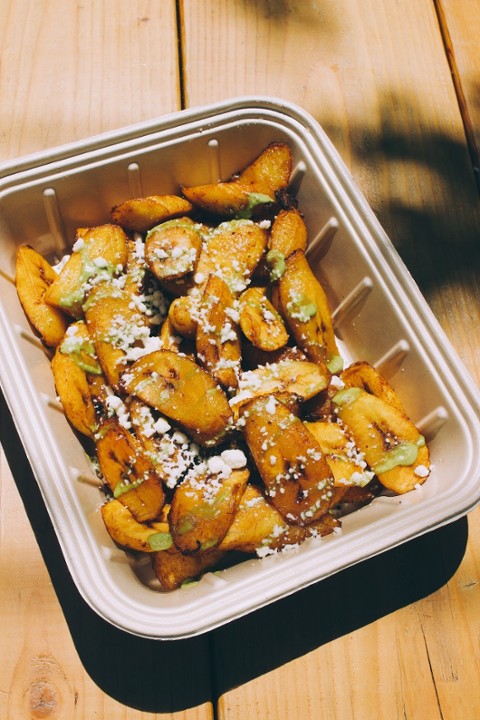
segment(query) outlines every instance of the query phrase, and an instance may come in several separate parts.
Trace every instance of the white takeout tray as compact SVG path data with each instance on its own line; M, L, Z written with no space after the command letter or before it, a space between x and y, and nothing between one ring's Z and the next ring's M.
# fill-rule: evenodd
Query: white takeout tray
M300 108L282 101L252 97L186 111L20 159L0 167L0 368L1 386L49 512L71 574L81 595L99 615L125 631L148 638L177 639L205 632L352 565L467 514L480 500L480 404L478 392L392 245L318 123ZM157 592L149 558L134 561L114 545L104 529L99 510L103 498L81 446L59 408L47 354L32 333L16 295L13 279L16 247L27 242L50 259L63 255L71 247L76 227L108 222L110 207L130 197L178 192L179 185L193 185L225 179L246 165L271 141L288 141L294 156L293 186L306 221L310 239L309 258L328 295L339 340L347 361L363 359L379 367L399 394L410 416L427 438L434 468L426 484L403 497L382 497L344 519L342 532L320 540L308 541L298 549L260 559L252 558L219 573L207 573L199 583L167 594Z

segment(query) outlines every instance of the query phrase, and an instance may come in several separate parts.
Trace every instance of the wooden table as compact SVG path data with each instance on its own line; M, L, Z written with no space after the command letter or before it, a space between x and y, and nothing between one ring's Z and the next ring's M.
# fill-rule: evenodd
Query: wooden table
M478 50L480 3L475 0L271 0L2 0L0 7L0 161L178 110L244 94L274 95L299 103L321 122L409 268L475 382L479 385L480 261L479 155L480 121ZM144 720L150 718L282 720L291 719L479 720L480 708L480 509L463 519L210 634L191 641L157 643L126 636L95 617L78 596L64 565L47 516L20 451L14 469L18 487L29 510L29 520L3 455L0 490L1 577L0 590L0 719L13 720L27 718ZM10 443L9 418L2 412L3 442Z

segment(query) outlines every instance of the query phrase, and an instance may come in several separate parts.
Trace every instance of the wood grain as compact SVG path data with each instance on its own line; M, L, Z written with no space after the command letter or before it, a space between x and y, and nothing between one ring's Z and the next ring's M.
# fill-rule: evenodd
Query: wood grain
M245 0L183 0L183 56L185 96L188 105L195 105L239 95L251 94L279 96L302 105L324 127L420 287L450 339L478 383L480 371L470 328L480 323L479 250L480 216L478 198L465 139L463 123L433 2L426 0L413 4L405 0L393 3L386 0L305 2L265 0L256 3Z
M120 0L103 4L92 0L62 3L51 1L18 0L0 3L0 34L1 48L0 81L1 93L0 120L0 159L4 160L107 131L148 119L179 109L180 104L175 5L174 0L165 0L160 3L146 0Z
M53 0L6 0L0 4L0 161L164 114L179 108L247 94L279 96L300 104L322 124L413 275L475 382L480 385L477 330L480 320L480 211L472 164L472 137L477 148L480 144L477 55L479 17L476 0L276 0L128 0L57 3ZM33 531L3 454L0 459L0 718L27 718L145 720L170 717L176 720L245 719L414 720L477 720L480 715L478 638L480 634L480 508L465 519L349 570L193 642L157 646L119 635L92 615L72 588L39 496L29 510ZM24 458L15 469L23 500L32 491ZM2 440L10 444L10 433L2 415ZM181 23L180 47L176 21L177 7Z
M478 77L478 36L480 32L480 16L478 3L474 0L458 3L453 0L436 0L437 13L444 40L444 44L451 69L457 95L459 107L463 118L467 143L471 157L474 174L480 191L480 104L479 99L480 85Z
M209 677L209 660L205 642L167 649L147 643L139 644L110 630L88 612L70 584L44 510L35 515L36 530L71 626L66 621L12 477L2 453L0 483L0 618L2 638L0 644L0 718L25 718L146 720L165 717L186 720L206 720L212 717ZM1 161L128 125L179 109L180 100L175 1L124 0L105 3L91 1L59 3L51 0L17 0L0 4L0 157ZM190 674L192 657L199 663L198 681L185 684L181 673ZM6 415L2 415L2 441L9 445L12 441ZM28 471L16 463L18 478L24 481Z
M220 0L201 3L183 0L183 59L186 104L192 105L249 94L278 96L296 102L316 117L324 127L415 278L446 333L477 384L480 380L477 332L480 321L479 203L464 131L464 123L434 2L361 1L319 2ZM470 537L462 564L445 575L440 584L395 610L331 639L317 624L309 605L332 600L319 591L288 606L294 619L296 610L314 624L309 628L277 610L215 635L219 693L218 716L224 720L256 716L267 718L325 717L342 720L372 717L451 720L478 717L478 697L471 697L479 671L471 639L478 637L479 620L472 608L480 601L479 569L475 559L480 521L478 509L469 515ZM475 12L470 2L460 10L457 3L443 2L452 40L471 115L475 119L475 52L470 56L461 43L471 43L464 26ZM454 555L453 535L430 549L441 565ZM278 663L273 669L259 658L260 648L269 643ZM384 567L383 572L408 571L415 557L405 555L398 565ZM417 568L416 583L421 588L423 567L432 568L428 551ZM371 579L384 593L386 580L382 574ZM297 637L297 658L285 649ZM457 558L460 563L464 549L458 539Z

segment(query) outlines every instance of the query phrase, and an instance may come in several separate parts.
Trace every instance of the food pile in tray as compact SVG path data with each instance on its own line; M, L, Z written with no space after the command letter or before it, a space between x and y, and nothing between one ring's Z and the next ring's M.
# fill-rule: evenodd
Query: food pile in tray
M52 266L34 248L24 245L17 250L16 289L30 323L53 354L51 363L56 389L67 418L95 462L107 496L100 510L107 530L114 542L130 551L151 553L155 573L163 590L172 590L227 562L234 552L263 556L339 530L342 514L369 503L379 492L406 493L425 481L429 473L429 453L424 438L405 413L395 392L374 367L360 360L344 369L325 292L309 264L307 231L300 209L288 191L292 168L291 150L286 143L272 143L251 164L228 182L181 188L181 194L145 197L122 202L111 209L111 223L77 230L71 253Z

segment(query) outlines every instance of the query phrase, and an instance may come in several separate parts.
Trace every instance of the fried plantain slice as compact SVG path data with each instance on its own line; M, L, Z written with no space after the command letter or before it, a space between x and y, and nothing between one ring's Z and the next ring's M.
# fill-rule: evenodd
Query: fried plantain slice
M199 230L200 226L196 225L190 218L181 218L167 221L159 225L154 226L147 234L145 240L145 260L152 273L161 281L172 281L193 273L197 265L202 243L202 236Z
M244 436L264 484L268 498L288 523L307 525L326 513L332 503L334 478L319 445L300 419L290 412L286 406L271 395L257 397L245 405L242 411L244 422Z
M129 364L135 357L140 348L144 348L150 341L150 331L148 323L145 317L137 308L130 293L109 283L103 282L96 285L90 292L84 304L85 316L85 321L99 361L108 383L116 390L120 389L122 376Z
M230 181L191 187L182 187L183 194L192 203L205 211L221 216L242 215L250 217L257 207L275 202L277 193L287 188L290 178L292 167L292 159L290 147L285 143L272 143L248 166L236 177Z
M253 485L247 485L245 489L228 531L219 546L221 550L230 551L234 550L247 553L256 553L261 556L286 547L299 544L309 537L323 536L333 532L334 528L339 526L339 522L327 514L316 521L307 526L289 524L272 504L267 501L261 490Z
M249 475L248 468L231 470L230 474L224 474L224 468L221 463L221 458L211 458L200 471L190 473L176 489L172 500L169 518L170 530L176 546L181 552L188 554L218 547L229 528L244 491Z
M305 251L307 247L307 229L302 216L296 208L282 209L277 215L271 227L268 245L271 260L269 264L272 264L276 256L280 261L283 256L283 260L297 250Z
M135 395L178 424L194 441L206 446L214 446L223 440L229 429L232 416L227 397L210 374L189 358L169 350L159 350L142 357L131 366L125 384L127 393Z
M101 515L108 533L114 542L122 547L132 550L149 553L167 549L173 545L173 540L169 530L168 522L161 522L143 523L138 522L128 508L118 500L112 499L103 504L100 509Z
M364 487L372 480L374 473L368 470L363 454L359 452L354 443L339 423L324 421L305 422L306 428L310 431L319 444L327 462L333 472L335 488L346 490L350 486ZM336 493L335 501L339 501L339 494Z
M47 303L63 310L76 319L80 319L83 314L83 302L88 291L97 283L103 281L111 282L125 266L128 255L127 237L120 227L111 224L107 224L87 229L75 243L71 254L55 280L49 287L44 296Z
M153 554L153 569L163 591L172 591L178 589L184 584L197 580L203 574L208 570L215 567L224 558L226 553L217 549L197 553L193 555L184 555L174 545L168 549Z
M341 373L341 379L347 387L358 387L384 400L389 404L404 412L403 406L397 394L381 374L375 367L364 361L359 361L352 364Z
M191 203L178 195L154 195L138 198L130 199L116 205L111 210L111 220L126 230L135 232L144 233L160 223L172 219L189 214L193 209Z
M258 287L250 287L239 297L239 324L242 331L252 345L268 352L277 350L285 346L289 340L289 336L281 317L268 298L266 288Z
M89 379L91 375L101 376L102 372L95 355L94 349L86 327L84 321L77 321L68 328L64 337L57 347L51 363L55 386L66 416L71 425L81 433L92 439L98 427L98 420L94 400L95 392L92 393L92 383Z
M45 295L48 289L56 280L58 276L56 272L48 262L34 248L27 245L23 245L18 248L16 255L15 278L16 290L24 311L31 325L39 335L43 343L49 347L56 347L63 337L71 320L63 311L50 305L45 302Z
M173 299L169 307L168 316L174 331L184 338L191 339L195 339L197 328L197 322L195 318L198 314L198 299L188 295L184 295Z
M239 392L230 400L230 404L237 416L241 408L253 398L263 395L288 395L302 402L314 397L328 387L330 374L325 365L303 360L291 359L287 358L283 360L262 366L250 371L243 372L240 377Z
M360 451L364 453L365 459L369 466L383 486L399 494L412 490L416 485L424 482L429 473L429 452L424 439L413 423L403 411L391 405L381 398L371 394L358 387L347 387L336 394L333 398L339 419L344 423Z
M196 276L198 292L203 292L206 283L210 274L216 274L224 280L233 294L237 296L246 289L255 270L264 253L267 243L267 231L252 221L240 219L222 222L205 236L196 271Z
M97 434L96 445L97 455L101 472L115 498L127 507L138 522L146 522L154 520L159 516L165 502L165 494L162 483L151 461L145 453L139 440L116 420L110 419L102 423Z
M297 343L312 361L329 363L339 358L339 351L336 343L328 300L322 287L312 271L303 251L297 250L290 255L285 261L285 271L278 280L278 299L280 312Z
M234 390L238 385L238 374L240 370L241 354L241 344L237 321L238 313L234 306L234 298L229 288L221 277L211 274L208 279L196 317L196 354L202 366L207 369L222 387L228 390Z

